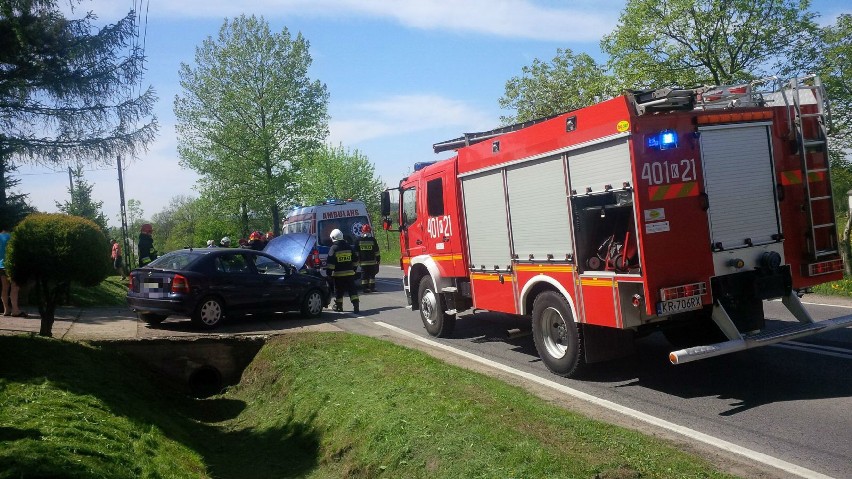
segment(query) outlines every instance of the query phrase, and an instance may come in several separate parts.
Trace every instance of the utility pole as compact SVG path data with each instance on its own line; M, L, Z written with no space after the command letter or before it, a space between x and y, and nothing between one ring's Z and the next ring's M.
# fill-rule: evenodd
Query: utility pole
M122 237L122 241L125 261L125 268L128 273L132 269L131 265L136 264L135 255L134 257L133 252L129 246L128 229L125 204L125 200L123 182L123 174L121 160L121 156L117 154L117 165L120 199L120 210Z
M69 181L69 190L72 196L72 203L73 201L73 195L74 191L72 175L72 169L69 165L68 167Z

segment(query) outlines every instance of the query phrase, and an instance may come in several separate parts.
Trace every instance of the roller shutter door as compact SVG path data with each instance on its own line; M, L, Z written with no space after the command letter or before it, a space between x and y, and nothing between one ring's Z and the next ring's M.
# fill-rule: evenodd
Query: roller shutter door
M470 246L470 261L475 269L483 268L488 271L499 270L506 270L511 264L511 260L502 171L494 171L488 173L464 178L462 182L468 242Z
M522 166L507 168L507 182L514 251L520 260L528 260L531 254L537 260L547 259L547 255L552 255L554 260L565 260L566 255L572 252L571 218L568 206L564 165L561 157L552 157L532 163L526 163Z
M593 193L605 191L605 187L609 185L615 189L621 189L624 182L630 182L632 177L631 172L629 146L626 138L620 138L615 140L609 141L570 152L568 158L568 162L571 180L571 188L580 194L586 193L589 187Z
M721 244L724 249L746 247L748 239L755 245L775 242L772 236L780 233L768 127L764 125L748 126L730 125L732 126L701 129L700 140L706 192L709 200L709 216L712 244Z

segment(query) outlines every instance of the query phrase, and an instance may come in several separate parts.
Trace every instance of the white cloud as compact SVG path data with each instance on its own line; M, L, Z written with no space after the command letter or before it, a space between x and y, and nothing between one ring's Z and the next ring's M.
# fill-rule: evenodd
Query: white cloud
M144 1L140 10L150 18L213 18L234 17L244 13L262 15L267 18L281 18L285 16L301 16L338 18L356 16L394 21L404 26L427 30L466 32L503 37L558 41L595 41L614 27L623 2L593 2L588 0L571 2L571 6L552 7L541 1L525 0L467 0L459 2L436 0L257 0L252 2L227 0L177 0L169 2L155 2ZM93 10L104 20L122 17L129 9L127 4L108 0L94 0L81 3L80 10Z
M470 131L476 129L487 129L493 127L494 116L478 110L465 102L446 98L438 95L418 94L393 96L386 99L361 103L345 107L340 119L330 121L330 139L333 144L352 144L383 137L399 136L427 130L451 127Z

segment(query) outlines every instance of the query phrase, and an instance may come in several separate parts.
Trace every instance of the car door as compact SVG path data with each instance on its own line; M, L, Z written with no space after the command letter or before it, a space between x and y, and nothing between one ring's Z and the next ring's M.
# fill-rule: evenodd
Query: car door
M250 313L264 308L262 295L263 289L263 279L254 267L252 259L248 257L246 253L237 250L217 256L214 260L214 271L211 283L211 293L221 296L224 300L229 311L233 313Z
M301 287L295 268L270 256L259 254L254 257L254 264L262 283L261 300L266 310L276 312L291 310L296 308L299 303Z

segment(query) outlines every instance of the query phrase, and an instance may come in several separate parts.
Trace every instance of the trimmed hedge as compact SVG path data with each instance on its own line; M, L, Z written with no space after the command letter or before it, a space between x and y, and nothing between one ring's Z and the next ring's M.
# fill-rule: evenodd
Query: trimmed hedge
M90 220L80 217L63 214L48 214L38 213L27 216L15 229L8 245L5 266L12 280L19 284L35 281L50 283L78 283L84 286L94 286L103 281L111 270L110 246L100 227Z

